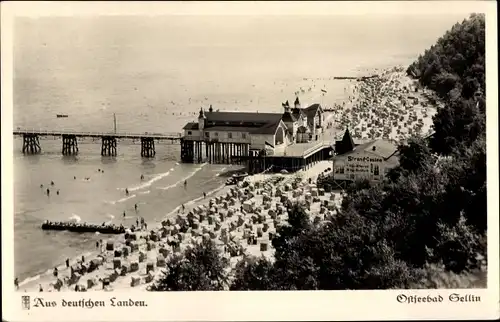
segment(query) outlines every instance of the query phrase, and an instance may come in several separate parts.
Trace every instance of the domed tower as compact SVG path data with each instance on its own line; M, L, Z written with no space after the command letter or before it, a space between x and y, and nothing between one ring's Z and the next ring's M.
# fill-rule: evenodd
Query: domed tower
M297 109L301 107L300 104L299 98L297 97L294 103L294 107Z
M203 110L203 108L201 108L199 114L198 120L199 128L200 131L203 131L205 123L206 118L205 114Z
M288 101L284 102L286 103L282 103L282 107L284 108L284 112L287 113L291 112L290 111L290 107Z

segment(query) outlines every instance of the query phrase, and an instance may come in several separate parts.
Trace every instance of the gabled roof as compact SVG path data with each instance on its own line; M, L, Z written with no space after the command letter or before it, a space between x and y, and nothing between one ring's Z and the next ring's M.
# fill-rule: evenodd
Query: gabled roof
M345 154L350 152L356 147L353 140L351 135L348 129L346 129L346 130L343 137L341 141L336 141L335 148L336 152L339 154Z
M304 111L307 117L308 123L311 124L313 123L314 118L317 114L318 110L322 112L323 111L320 105L318 104L314 104L304 109Z
M198 130L199 128L199 124L196 122L190 122L186 124L183 128L185 130Z
M262 113L240 112L212 112L206 114L207 122L244 122L267 123L276 123L280 121L283 115L282 113Z
M281 123L281 119L277 122L273 123L268 123L261 126L221 126L217 125L205 127L205 131L214 132L218 131L219 132L246 132L252 134L275 134L280 123ZM285 131L288 129L284 123L283 126Z
M392 162L393 163L397 163L399 158L395 153L397 151L397 147L391 143L385 140L381 139L377 139L363 144L358 145L355 150L352 150L348 152L340 154L339 156L346 156L357 152L361 152L361 151L376 155L382 158L386 161ZM372 147L376 147L375 151Z
M387 159L391 157L397 151L397 147L393 144L385 140L380 139L368 143L364 148L364 151L367 152L377 155L385 159Z

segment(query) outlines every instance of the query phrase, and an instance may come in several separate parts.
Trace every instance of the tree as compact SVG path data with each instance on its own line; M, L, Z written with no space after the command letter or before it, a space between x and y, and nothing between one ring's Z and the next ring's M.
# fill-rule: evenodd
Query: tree
M435 134L431 137L430 146L433 152L446 155L451 153L453 149L462 144L469 147L481 134L485 132L486 119L485 115L481 112L480 104L473 100L461 100L459 101L450 101L444 107L440 109L433 118Z
M182 255L174 255L167 263L167 267L161 279L150 288L151 291L191 291L222 290L228 285L227 270L229 266L229 261L221 255L214 242L207 240L188 248Z
M275 282L276 278L273 265L271 262L264 257L257 258L252 256L245 257L237 263L235 270L235 277L230 287L230 290L274 290L278 288Z

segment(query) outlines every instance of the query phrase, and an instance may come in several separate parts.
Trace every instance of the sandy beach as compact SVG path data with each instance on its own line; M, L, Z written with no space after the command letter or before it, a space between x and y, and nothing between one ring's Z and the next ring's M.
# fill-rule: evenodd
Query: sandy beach
M273 259L271 240L277 226L287 221L287 213L282 203L287 200L307 202L314 221L318 222L335 213L335 209L340 205L341 197L339 193L326 192L321 189L317 189L314 183L318 175L332 166L329 161L322 161L307 170L291 174L261 174L248 177L237 185L224 186L208 195L185 205L185 212L176 210L168 214L158 226L148 231L139 231L123 234L116 238L104 240L100 250L86 255L83 263L80 258L70 260L70 268L58 267L58 277L49 274L22 286L19 291L47 291L93 291L135 288L144 290L162 275L162 269L172 254L183 252L187 248L205 238L213 240L230 260L232 268L245 255L263 256ZM252 235L253 241L247 242Z
M397 143L415 135L426 135L431 131L433 115L437 112L438 103L431 91L421 87L418 82L410 78L403 67L396 67L376 72L374 77L353 81L344 90L349 99L341 105L337 104L333 107L336 123L337 135L342 135L345 128L349 127L354 139L361 142L382 138Z
M81 256L71 259L69 268L64 265L58 266L58 277L53 276L51 269L37 278L22 284L19 291L37 291L41 287L43 291L104 290L131 288L145 289L159 277L166 262L172 254L183 252L186 248L206 238L213 240L230 260L232 267L246 254L258 256L263 255L272 259L273 255L271 240L276 227L287 220L286 210L282 205L285 200L308 202L312 221L322 221L326 216L333 215L341 200L341 195L318 190L314 184L317 176L332 167L330 161L322 161L307 170L302 170L292 174L275 174L265 173L249 176L237 186L223 185L192 201L176 208L168 214L154 227L155 223L149 221L150 229L114 236L106 240L92 252L85 253L83 264ZM333 112L324 113L327 127L323 136L332 137L341 135L348 125L357 141L370 140L382 138L398 142L418 133L426 133L430 129L435 108L431 101L432 97L411 80L401 68L397 67L376 72L376 77L353 81L344 88L346 100L342 105L336 105ZM403 126L393 127L392 123L404 118ZM253 236L255 240L248 243L248 238Z

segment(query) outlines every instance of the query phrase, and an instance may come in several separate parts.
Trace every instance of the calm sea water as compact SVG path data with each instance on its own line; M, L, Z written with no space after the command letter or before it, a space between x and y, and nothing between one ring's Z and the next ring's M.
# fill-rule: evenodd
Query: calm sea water
M236 18L185 16L181 17L61 18L19 19L15 28L14 127L42 129L69 129L83 131L112 131L114 112L117 118L119 132L178 132L186 122L194 120L200 107L212 104L215 109L253 111L281 111L281 101L294 100L296 91L304 105L318 101L327 107L344 99L347 82L330 80L332 76L369 74L376 68L408 64L462 17L422 16L392 17L240 17ZM22 142L16 138L14 142L14 175L15 273L21 280L39 274L71 257L93 249L99 235L41 231L39 227L43 220L78 220L96 223L109 222L131 224L139 214L149 222L156 221L176 207L221 185L225 179L217 176L227 166L178 164L179 146L158 143L156 158L147 160L140 157L140 144L124 141L118 143L118 157L110 158L100 156L100 143L89 140L79 143L80 152L77 157L61 157L61 142L53 139L41 139L42 155L26 156L21 153ZM49 198L44 192L52 180L55 184ZM57 119L55 114L68 114L69 118ZM187 178L189 183L186 190L181 183ZM125 187L131 191L128 199L124 193ZM137 215L133 209L136 203L140 207Z

